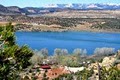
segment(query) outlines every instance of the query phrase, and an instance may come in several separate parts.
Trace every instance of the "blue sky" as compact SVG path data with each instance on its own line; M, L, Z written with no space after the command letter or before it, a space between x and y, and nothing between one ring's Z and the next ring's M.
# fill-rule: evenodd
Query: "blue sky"
M49 4L61 4L74 3L87 3L85 4L92 3L120 3L120 0L0 0L0 4L7 6L13 6L26 7L39 7Z

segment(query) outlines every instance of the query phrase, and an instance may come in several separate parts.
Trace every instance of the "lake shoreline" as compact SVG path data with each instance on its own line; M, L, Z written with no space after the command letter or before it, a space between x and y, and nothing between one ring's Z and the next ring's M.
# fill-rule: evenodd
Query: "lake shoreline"
M52 30L45 31L41 31L37 30L39 31L35 31L23 30L18 30L15 32L61 32L59 33L64 32L86 32L99 33L120 33L120 31L115 31L103 30L99 30L95 29L97 30L69 30L57 31L50 31Z

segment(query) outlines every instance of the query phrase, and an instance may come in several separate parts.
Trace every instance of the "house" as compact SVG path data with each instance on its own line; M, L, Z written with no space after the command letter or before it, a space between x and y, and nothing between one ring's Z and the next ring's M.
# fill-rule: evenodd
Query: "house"
M45 69L51 69L50 65L46 64L42 64L40 68Z

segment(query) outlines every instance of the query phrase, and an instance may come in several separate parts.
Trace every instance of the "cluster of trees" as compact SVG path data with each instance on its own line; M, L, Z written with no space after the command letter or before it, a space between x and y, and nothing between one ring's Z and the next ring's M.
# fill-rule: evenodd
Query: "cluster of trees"
M14 26L11 25L11 23L7 24L9 25L4 26L0 26L0 80L17 80L19 77L21 71L26 68L30 65L30 61L29 61L31 57L33 54L33 53L29 48L29 47L25 45L21 47L18 46L15 42L14 30Z
M48 58L49 54L48 56L48 50L45 48L41 49L40 51L36 50L34 50L34 54L35 53L31 58L32 65L33 64L38 64L43 62L43 58L44 59Z
M120 19L109 19L104 21L106 22L104 24L98 23L92 26L91 27L91 28L104 29L120 29Z
M97 21L96 19L92 19L92 20L89 18L58 18L56 23L53 24L61 25L63 27L76 27L76 26L81 24L82 26L84 23L85 22L91 23L95 22L99 22L100 20Z
M83 24L81 22L83 19L79 18L38 17L38 18L34 18L33 20L35 20L33 21L34 22L34 21L40 21L38 22L40 24L52 25L53 24L59 25L63 27L73 27L73 26L77 26L77 24ZM85 19L84 20L85 20Z
M44 59L48 59L50 62L57 63L62 65L71 66L80 66L81 57L86 57L87 55L87 51L88 50L84 49L83 50L78 48L73 50L73 53L71 54L70 55L67 49L63 49L57 48L54 50L54 54L52 56L50 55L49 54L47 49L45 48L43 49L39 50L41 51L35 50L34 53L35 53L31 59L31 61L33 64L37 64L42 63Z
M97 48L94 50L94 54L97 56L107 56L115 54L115 48L112 48L104 47L102 48Z
M81 64L85 61L87 60L83 58L86 57L86 59L88 55L87 54L87 50L85 49L81 49L77 48L73 50L72 54L69 53L67 49L63 49L57 48L55 49L53 55L49 55L49 53L47 49L45 48L41 49L40 51L36 50L33 52L35 53L31 59L32 63L35 63L33 64L38 63L42 63L44 59L48 59L52 62L53 62L63 65L70 66L74 67L72 66L81 66ZM96 48L94 51L93 55L94 55L98 58L94 60L96 60L101 61L103 56L108 56L113 55L115 54L115 50L114 48L110 48L105 47L101 48ZM92 59L88 60L91 61L92 61Z

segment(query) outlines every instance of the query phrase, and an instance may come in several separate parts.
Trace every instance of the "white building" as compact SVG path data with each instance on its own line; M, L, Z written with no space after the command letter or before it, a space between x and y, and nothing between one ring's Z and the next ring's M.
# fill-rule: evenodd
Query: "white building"
M84 67L69 67L65 66L65 69L71 72L75 73L79 71L81 71L85 69Z

